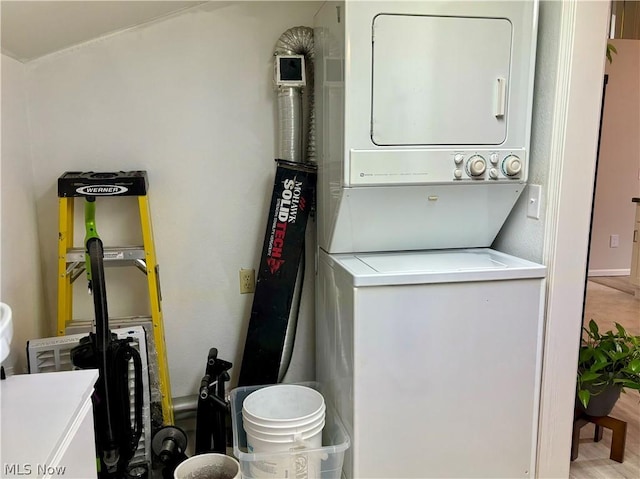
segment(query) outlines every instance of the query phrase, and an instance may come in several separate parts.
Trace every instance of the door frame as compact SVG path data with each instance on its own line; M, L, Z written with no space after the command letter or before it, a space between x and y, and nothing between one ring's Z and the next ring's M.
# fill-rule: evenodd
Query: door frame
M542 478L569 477L577 360L582 323L582 305L585 283L587 253L601 103L610 2L601 1L563 0L561 10L559 51L554 104L549 178L546 201L548 206L544 235L543 262L548 268L546 314L536 476Z

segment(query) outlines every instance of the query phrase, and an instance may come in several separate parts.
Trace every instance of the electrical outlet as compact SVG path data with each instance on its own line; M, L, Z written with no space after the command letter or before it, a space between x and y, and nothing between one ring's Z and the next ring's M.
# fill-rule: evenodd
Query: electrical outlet
M255 269L241 269L239 273L240 287L240 294L255 293Z
M610 235L610 248L618 248L619 246L619 235Z

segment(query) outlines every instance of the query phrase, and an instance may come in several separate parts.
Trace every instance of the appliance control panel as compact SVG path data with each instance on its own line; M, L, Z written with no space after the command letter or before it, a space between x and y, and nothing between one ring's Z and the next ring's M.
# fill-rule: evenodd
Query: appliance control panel
M346 185L356 186L377 185L428 184L483 182L526 182L526 153L524 149L429 150L415 150L351 150L344 178Z

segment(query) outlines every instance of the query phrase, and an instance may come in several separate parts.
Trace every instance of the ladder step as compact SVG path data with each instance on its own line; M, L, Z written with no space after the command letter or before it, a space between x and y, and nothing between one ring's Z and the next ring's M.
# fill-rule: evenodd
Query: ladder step
M111 329L120 328L125 328L135 326L145 326L152 328L153 321L151 316L127 316L125 317L109 318L109 325ZM84 333L90 332L93 328L93 319L73 319L67 323L65 330L65 335Z
M104 247L104 258L105 266L107 262L130 261L145 260L145 252L143 246L132 246L130 247ZM81 262L85 262L85 248L72 248L67 250L66 259L67 263Z

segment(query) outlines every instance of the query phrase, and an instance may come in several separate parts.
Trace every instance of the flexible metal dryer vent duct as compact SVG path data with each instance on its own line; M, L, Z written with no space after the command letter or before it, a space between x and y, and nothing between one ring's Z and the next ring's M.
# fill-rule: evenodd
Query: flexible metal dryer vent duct
M281 159L298 162L316 162L315 129L314 77L314 60L315 54L313 29L309 27L298 26L289 29L282 34L276 44L274 55L276 59L280 55L303 55L305 60L306 89L300 86L277 86L278 129L278 142L277 157ZM280 369L278 376L278 382L282 382L289 368L293 352L300 306L305 270L305 247L302 254L294 288L294 293L285 336ZM303 89L307 99L307 137L306 158L302 157L303 143ZM275 80L277 85L277 74Z
M306 158L302 158L302 150L303 140L302 129L304 124L303 119L302 97L303 87L278 86L278 95L277 99L278 111L278 158L298 162L302 161L315 162L316 158L315 147L315 120L313 84L314 58L314 36L313 29L309 27L299 26L291 28L283 33L276 44L274 55L304 55L305 59L307 84L305 91L308 99L308 120Z

